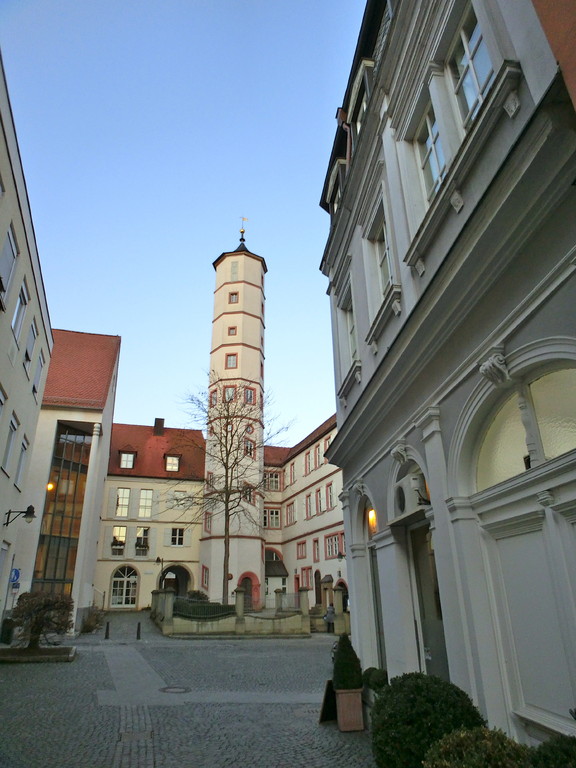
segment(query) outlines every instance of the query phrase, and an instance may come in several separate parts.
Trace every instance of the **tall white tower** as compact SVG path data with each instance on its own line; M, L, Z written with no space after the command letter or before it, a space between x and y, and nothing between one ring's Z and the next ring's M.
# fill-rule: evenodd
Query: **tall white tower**
M267 269L264 259L247 249L242 228L240 243L236 250L222 253L214 263L216 274L212 339L210 358L210 376L207 438L206 443L206 496L209 501L206 511L201 550L201 586L213 600L218 600L238 587L244 587L246 606L258 605L264 594L264 541L261 530L263 473L264 339L264 280Z

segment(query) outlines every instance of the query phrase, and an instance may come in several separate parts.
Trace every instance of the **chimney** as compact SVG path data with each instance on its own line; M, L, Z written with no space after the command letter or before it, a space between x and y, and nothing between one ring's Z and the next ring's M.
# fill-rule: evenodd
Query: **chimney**
M162 418L156 418L155 421L154 425L153 434L156 436L160 436L164 434L164 419Z

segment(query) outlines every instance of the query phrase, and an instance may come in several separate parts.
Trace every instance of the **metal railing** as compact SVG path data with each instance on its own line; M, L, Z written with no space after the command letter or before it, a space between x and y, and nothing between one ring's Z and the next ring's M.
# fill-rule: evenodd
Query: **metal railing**
M265 601L265 609L273 609L281 611L300 611L300 598L299 593L273 593L267 595Z
M226 605L205 601L191 600L184 597L174 597L173 615L196 620L213 620L227 617L235 614L235 605Z

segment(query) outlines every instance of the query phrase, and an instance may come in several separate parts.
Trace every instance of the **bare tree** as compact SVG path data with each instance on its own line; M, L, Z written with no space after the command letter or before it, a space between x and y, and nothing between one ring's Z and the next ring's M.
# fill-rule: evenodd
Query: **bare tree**
M194 500L203 518L210 516L213 521L221 522L223 531L222 598L224 604L228 604L228 579L230 555L230 538L233 526L238 530L261 531L261 501L264 488L264 446L286 431L287 426L274 429L264 423L265 404L253 385L243 381L221 380L212 375L209 390L198 395L189 395L190 412L194 422L205 429L205 470L206 480L202 497Z

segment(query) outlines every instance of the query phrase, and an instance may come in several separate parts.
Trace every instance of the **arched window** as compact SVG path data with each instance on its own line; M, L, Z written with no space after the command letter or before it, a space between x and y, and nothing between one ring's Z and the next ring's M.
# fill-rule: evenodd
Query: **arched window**
M136 605L136 600L138 577L137 572L129 566L122 566L115 571L112 578L111 603L111 607L132 606Z
M519 384L514 392L499 409L487 429L479 451L477 466L477 490L480 491L522 473L526 469L544 462L576 448L576 367L549 373L527 384Z

